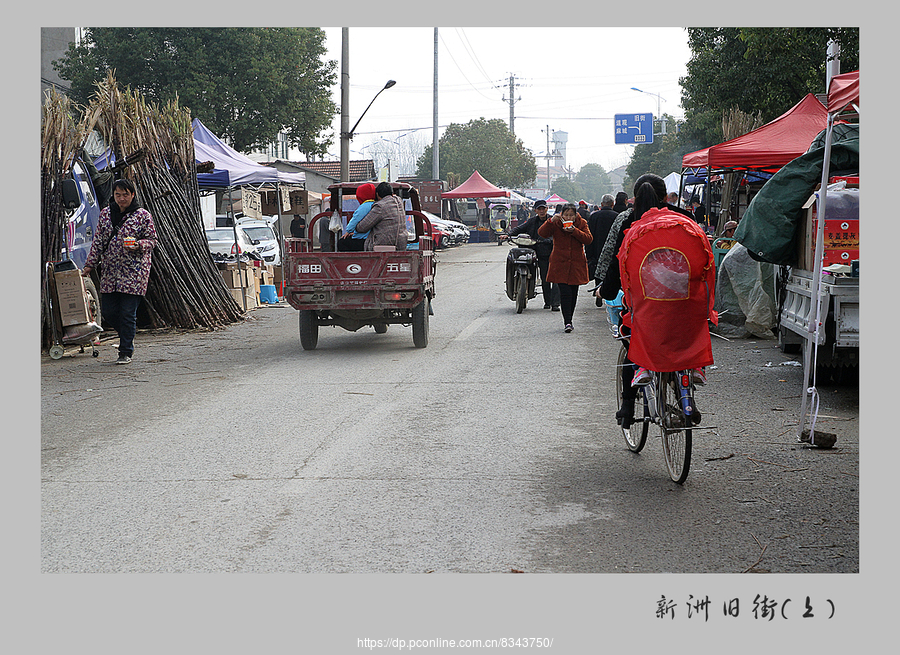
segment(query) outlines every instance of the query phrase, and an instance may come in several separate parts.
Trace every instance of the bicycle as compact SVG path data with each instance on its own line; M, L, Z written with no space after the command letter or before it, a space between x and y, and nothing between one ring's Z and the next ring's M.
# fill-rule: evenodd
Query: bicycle
M616 302L607 303L607 317L612 334L621 344L616 366L616 393L618 405L617 420L629 450L638 454L645 446L651 422L658 426L667 470L671 479L678 484L683 484L688 476L691 461L693 428L700 423L701 415L694 404L694 383L691 369L674 372L653 372L651 382L632 388L631 382L634 366L627 358L630 335L624 334L621 328L621 316L624 310L620 295ZM626 402L633 403L628 410L622 411L627 407Z

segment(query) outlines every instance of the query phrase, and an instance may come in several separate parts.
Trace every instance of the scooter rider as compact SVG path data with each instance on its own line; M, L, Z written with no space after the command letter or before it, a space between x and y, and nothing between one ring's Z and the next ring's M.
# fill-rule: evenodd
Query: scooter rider
M549 282L546 277L549 266L549 260L553 245L552 238L544 238L538 235L538 228L548 219L547 204L545 200L537 200L534 205L535 216L514 228L509 233L510 237L520 234L527 234L536 242L532 247L535 251L541 278L542 290L544 301L544 309L560 310L560 302L558 286Z

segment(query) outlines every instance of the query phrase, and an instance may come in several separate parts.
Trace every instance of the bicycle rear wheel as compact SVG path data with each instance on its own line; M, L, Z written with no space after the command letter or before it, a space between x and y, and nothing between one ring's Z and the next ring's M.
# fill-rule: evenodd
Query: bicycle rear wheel
M646 397L639 389L633 401L633 418L632 422L619 418L620 426L628 448L633 452L640 452L645 445L649 430L650 420L650 413L646 401ZM624 408L623 394L627 387L623 378L623 367L631 365L627 358L627 350L623 342L619 352L615 374L616 378L616 395L619 409Z
M676 375L672 373L660 373L659 392L661 409L660 428L664 457L667 469L672 480L679 484L683 484L689 473L692 445L692 430L685 427L690 424L688 417L684 416L679 397L679 383Z

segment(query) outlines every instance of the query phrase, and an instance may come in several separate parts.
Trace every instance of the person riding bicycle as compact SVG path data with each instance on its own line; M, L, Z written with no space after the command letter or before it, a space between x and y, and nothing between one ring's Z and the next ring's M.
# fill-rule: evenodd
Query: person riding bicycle
M648 210L626 233L618 255L624 301L630 310L624 321L631 324L629 359L640 367L635 372L633 384L640 384L650 379L649 371L663 372L685 370L693 370L694 383L705 384L705 367L714 363L708 321L717 324L717 313L713 310L714 302L715 272L713 254L704 230L693 221L666 209L654 208Z
M628 312L623 319L624 327L632 332L627 359L638 367L633 376L629 366L622 370L624 388L634 394L633 387L651 381L650 371L664 372L693 369L694 383L705 384L705 367L713 362L708 320L717 325L717 313L713 310L715 274L712 252L705 231L694 221L668 207L665 198L665 185L642 175L635 187L634 221L625 229L621 245L611 263L600 290L603 298L613 301L621 287ZM630 423L631 416L624 416L634 407L627 397L616 418Z

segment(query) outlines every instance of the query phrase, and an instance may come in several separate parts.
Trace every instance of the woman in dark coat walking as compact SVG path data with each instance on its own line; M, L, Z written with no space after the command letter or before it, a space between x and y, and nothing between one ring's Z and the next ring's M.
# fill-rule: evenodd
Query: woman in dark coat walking
M564 205L561 213L555 215L539 227L538 234L544 238L553 238L553 249L550 256L547 280L558 285L560 296L560 304L566 332L571 332L573 328L572 322L577 299L578 287L590 280L588 272L584 246L592 242L592 236L587 223L577 212L576 206L572 203Z

